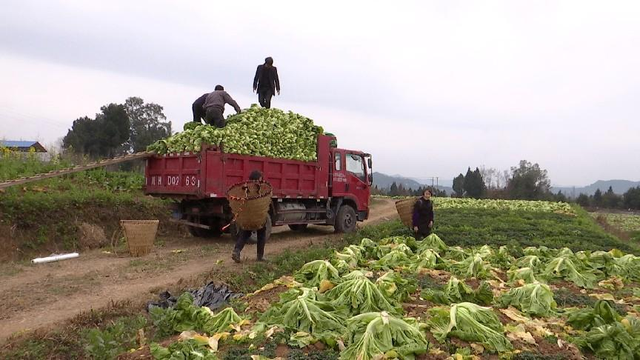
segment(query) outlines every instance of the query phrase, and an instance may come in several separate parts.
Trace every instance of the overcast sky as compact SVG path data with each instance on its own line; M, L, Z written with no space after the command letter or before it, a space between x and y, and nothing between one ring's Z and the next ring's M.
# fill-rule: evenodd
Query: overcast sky
M162 105L175 130L191 119L191 102L220 83L244 108L257 101L250 88L255 68L267 56L273 56L280 75L283 95L273 99L273 106L302 113L338 136L339 146L373 153L375 171L414 177L450 179L470 166L507 169L525 158L547 170L554 185L587 185L599 179L640 179L640 1L370 1L120 1L49 1L4 0L0 12L0 139L36 139L50 145L65 135L75 118L95 115L103 105L135 96Z

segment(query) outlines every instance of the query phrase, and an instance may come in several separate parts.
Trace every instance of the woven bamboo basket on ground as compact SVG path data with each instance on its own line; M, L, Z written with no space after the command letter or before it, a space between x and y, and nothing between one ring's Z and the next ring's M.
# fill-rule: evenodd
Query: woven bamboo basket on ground
M159 220L121 220L120 222L127 242L130 254L135 257L147 255L151 251L156 236Z
M257 230L261 228L265 225L271 203L272 187L269 183L262 181L246 181L234 185L227 191L227 197L235 219L236 224L242 229L247 230Z
M412 227L412 223L413 209L416 202L417 198L414 197L406 199L400 200L395 203L397 211L401 220L404 225L408 227Z

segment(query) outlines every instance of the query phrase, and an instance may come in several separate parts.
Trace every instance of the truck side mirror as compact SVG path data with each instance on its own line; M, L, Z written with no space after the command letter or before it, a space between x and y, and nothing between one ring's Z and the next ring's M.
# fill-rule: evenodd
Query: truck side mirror
M372 169L372 161L371 157L369 157L367 162L368 164L368 168L371 169Z

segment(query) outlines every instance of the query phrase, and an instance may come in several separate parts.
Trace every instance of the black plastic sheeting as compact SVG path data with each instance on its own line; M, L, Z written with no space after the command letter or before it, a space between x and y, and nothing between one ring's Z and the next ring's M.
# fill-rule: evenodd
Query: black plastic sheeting
M212 282L209 282L208 284L198 289L188 290L192 295L194 299L194 305L199 307L204 306L214 310L222 306L231 300L243 296L243 293L233 293L226 285L216 285ZM154 307L169 308L173 308L178 300L179 299L168 291L159 294L160 301L147 303L147 311Z

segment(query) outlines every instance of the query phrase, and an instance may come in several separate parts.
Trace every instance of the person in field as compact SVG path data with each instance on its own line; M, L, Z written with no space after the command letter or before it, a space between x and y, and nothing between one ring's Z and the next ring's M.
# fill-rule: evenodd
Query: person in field
M273 58L267 57L264 64L258 66L253 81L253 91L258 93L258 97L260 105L265 108L271 108L271 99L277 91L277 94L280 95L280 86L277 68L273 64Z
M225 91L223 86L216 84L215 91L207 95L203 107L205 111L205 122L210 125L213 125L218 128L223 128L226 124L224 117L224 112L225 104L231 105L237 113L241 113L241 108L233 98Z
M420 240L430 234L434 223L434 216L433 205L431 200L432 192L430 189L425 189L422 196L416 202L414 206L412 220L413 228L417 240Z
M206 112L203 107L206 99L209 94L210 93L206 93L202 95L202 96L195 100L195 101L192 105L193 121L199 123L206 117Z
M240 254L246 243L252 235L252 231L248 230L241 230L236 242L232 255L232 260L238 263L241 262ZM266 241L266 217L265 219L265 225L261 229L257 230L257 261L266 261L268 260L264 257L264 253ZM262 181L263 177L261 172L257 170L253 170L249 177L249 180L258 181Z

